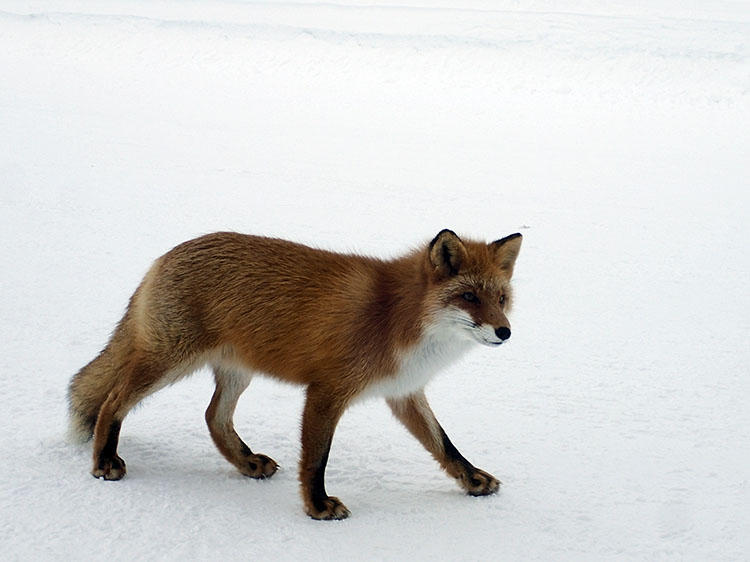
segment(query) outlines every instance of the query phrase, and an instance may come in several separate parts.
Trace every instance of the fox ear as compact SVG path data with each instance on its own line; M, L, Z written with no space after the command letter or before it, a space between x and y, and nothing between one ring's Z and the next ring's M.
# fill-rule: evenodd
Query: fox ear
M444 229L432 240L429 246L429 255L430 263L436 271L446 276L451 275L455 275L459 272L461 265L467 256L467 252L463 243L457 235L451 230Z
M509 275L512 275L515 262L520 250L522 239L522 235L518 232L491 243L490 247L501 269L508 272Z

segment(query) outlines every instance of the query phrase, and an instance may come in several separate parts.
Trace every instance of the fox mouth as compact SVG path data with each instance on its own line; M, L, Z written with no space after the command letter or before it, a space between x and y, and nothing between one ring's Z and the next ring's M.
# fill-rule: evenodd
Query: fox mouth
M472 334L477 341L481 344L492 347L499 347L505 342L501 340L489 340L477 334Z
M504 340L487 337L486 330L480 325L474 322L467 326L467 330L474 340L483 345L491 347L498 347L504 343Z

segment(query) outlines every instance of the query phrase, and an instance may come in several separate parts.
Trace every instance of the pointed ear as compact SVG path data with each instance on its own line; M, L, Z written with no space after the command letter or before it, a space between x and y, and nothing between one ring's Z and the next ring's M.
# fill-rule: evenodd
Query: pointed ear
M516 233L491 243L490 248L494 255L496 261L500 266L501 269L512 275L515 262L520 250L522 239L521 233Z
M458 236L452 230L444 229L432 240L429 246L429 260L434 270L444 276L455 275L459 272L461 266L467 255L466 248Z

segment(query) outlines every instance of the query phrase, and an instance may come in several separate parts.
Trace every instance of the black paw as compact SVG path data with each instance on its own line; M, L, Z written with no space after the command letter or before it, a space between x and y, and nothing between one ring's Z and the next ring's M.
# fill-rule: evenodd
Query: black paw
M265 479L271 477L279 468L278 464L271 458L262 454L251 454L244 458L240 466L238 467L241 473L252 478L261 479Z
M95 463L91 472L94 477L113 481L118 480L124 477L126 473L126 465L122 458L115 454L114 457L100 457Z
M490 474L480 469L475 468L473 471L463 474L458 479L460 484L466 491L469 495L478 496L490 495L496 493L499 489L501 482Z
M312 518L318 520L341 520L347 518L350 514L350 512L346 506L336 497L326 497L321 501L319 506L308 505L306 508L306 513Z

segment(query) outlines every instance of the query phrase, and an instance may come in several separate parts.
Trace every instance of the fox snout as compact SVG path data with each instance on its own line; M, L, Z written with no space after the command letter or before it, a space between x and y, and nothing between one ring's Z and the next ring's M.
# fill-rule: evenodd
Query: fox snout
M479 343L490 346L498 346L506 342L510 338L511 332L509 326L502 326L495 328L492 324L486 323L481 324L471 320L463 322L463 326L468 329L469 335Z
M511 332L510 328L503 326L500 327L495 329L495 334L501 341L505 341L510 338Z
M485 325L482 329L484 334L481 343L492 346L498 346L506 342L510 338L511 332L510 328L507 326L502 326L495 328L491 325Z

